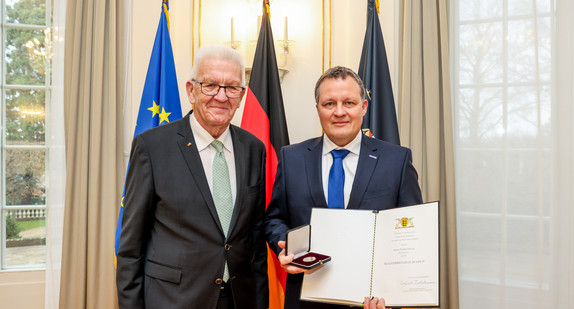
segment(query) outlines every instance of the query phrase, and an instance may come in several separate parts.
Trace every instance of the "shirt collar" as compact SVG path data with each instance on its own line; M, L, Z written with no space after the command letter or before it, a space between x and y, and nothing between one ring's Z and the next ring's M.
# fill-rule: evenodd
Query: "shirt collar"
M332 150L337 149L346 149L353 153L357 155L359 155L360 150L360 146L362 135L362 131L360 130L357 134L355 138L345 146L341 147L332 142L326 134L323 134L323 155L329 154Z
M211 134L204 129L199 123L192 113L190 116L190 123L194 136L198 151L201 151L208 147L214 139ZM224 132L220 135L218 139L223 143L225 149L231 151L232 147L232 143L229 126L228 126Z

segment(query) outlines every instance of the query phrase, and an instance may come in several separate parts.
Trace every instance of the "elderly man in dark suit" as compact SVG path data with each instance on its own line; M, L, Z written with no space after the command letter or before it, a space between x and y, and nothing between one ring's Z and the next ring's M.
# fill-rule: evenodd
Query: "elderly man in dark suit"
M268 308L267 254L263 226L265 208L265 149L263 143L246 131L229 124L244 94L244 67L242 57L232 49L222 46L207 46L198 51L191 77L186 85L187 93L194 110L180 120L152 129L134 137L126 183L123 224L117 263L117 289L120 308L226 308Z
M305 302L299 300L304 269L289 265L293 258L292 254L285 254L284 247L285 234L290 229L310 222L311 211L312 207L360 209L375 209L379 210L423 203L416 172L412 164L411 150L372 138L364 136L361 131L362 119L366 112L368 103L365 97L365 89L362 82L355 72L345 67L335 67L325 72L319 79L315 88L316 109L324 132L323 136L311 139L295 145L287 146L282 149L271 200L266 214L265 231L269 245L277 254L283 268L288 272L285 299L285 308L340 308L332 305ZM375 299L366 301L365 305L371 308L384 308L384 300Z

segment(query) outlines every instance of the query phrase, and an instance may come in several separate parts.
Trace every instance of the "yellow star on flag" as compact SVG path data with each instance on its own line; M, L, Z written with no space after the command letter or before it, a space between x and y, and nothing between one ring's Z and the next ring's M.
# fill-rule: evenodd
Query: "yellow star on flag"
M162 108L162 113L159 114L160 120L160 124L164 122L162 121L165 121L169 123L169 118L168 118L171 113L166 113L164 108Z
M153 113L152 118L155 117L156 114L159 114L159 104L158 106L154 100L153 102L153 106L147 109L149 110Z

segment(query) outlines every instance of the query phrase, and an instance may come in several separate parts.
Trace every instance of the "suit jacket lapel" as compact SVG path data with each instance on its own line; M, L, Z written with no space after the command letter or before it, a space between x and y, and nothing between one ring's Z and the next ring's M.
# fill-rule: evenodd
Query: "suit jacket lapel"
M358 164L348 205L347 206L348 209L355 209L359 208L360 203L372 176L380 155L370 137L362 136L361 147Z
M241 202L245 193L246 186L242 185L248 183L245 178L247 174L246 169L246 165L245 161L249 154L248 152L249 150L239 137L236 131L234 126L230 125L230 133L232 138L234 155L235 159L236 179L237 193L232 216L229 228L228 235L231 235L231 231L232 232L240 212L242 206Z
M214 204L212 195L208 184L199 153L190 125L189 118L192 112L183 118L177 131L179 136L180 136L177 142L188 168L190 171L202 195L209 210L221 233L223 234L223 230L220 223L218 214Z
M305 155L305 168L311 196L316 207L320 207L327 208L327 203L325 199L322 181L322 160L323 138L319 136L312 144L308 149L309 150Z

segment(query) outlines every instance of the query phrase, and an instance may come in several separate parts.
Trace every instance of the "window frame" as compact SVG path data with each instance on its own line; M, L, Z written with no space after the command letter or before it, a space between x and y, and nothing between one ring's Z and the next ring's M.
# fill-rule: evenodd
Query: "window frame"
M2 49L0 63L3 69L0 75L0 102L1 106L0 113L0 176L2 180L0 186L0 217L1 221L0 244L0 271L7 270L30 270L46 268L46 259L42 264L7 265L7 243L6 220L9 213L20 210L37 209L44 213L44 220L48 220L46 214L49 210L49 178L50 132L50 115L52 95L52 47L53 19L52 0L45 0L46 7L43 25L35 25L15 23L7 23L7 0L0 0L0 12L1 16L0 23L0 45ZM45 192L44 204L36 205L7 205L6 194L6 174L7 170L6 161L7 155L6 150L20 149L43 150L44 154L44 183ZM48 39L45 48L47 56L44 65L45 75L43 84L35 85L7 84L7 63L6 59L7 33L11 29L43 31ZM6 108L6 93L11 90L20 90L24 91L35 90L45 91L44 112L45 133L43 145L16 145L7 143L6 136L7 113ZM46 256L46 250L44 246L44 256ZM19 1L15 0L14 4Z

